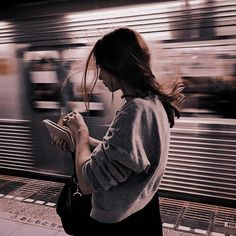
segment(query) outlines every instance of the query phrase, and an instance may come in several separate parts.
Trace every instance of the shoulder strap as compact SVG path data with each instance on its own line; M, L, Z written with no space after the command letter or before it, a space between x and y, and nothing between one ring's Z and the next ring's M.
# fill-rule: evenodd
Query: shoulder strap
M76 173L75 162L75 152L71 152L71 156L73 164L73 171L72 178L77 182L78 181Z

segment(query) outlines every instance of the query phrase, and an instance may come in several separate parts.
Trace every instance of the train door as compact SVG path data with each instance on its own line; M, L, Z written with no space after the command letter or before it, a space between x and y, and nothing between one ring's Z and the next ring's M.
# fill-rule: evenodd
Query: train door
M24 52L25 76L28 98L28 102L30 109L30 115L32 123L32 132L34 145L35 165L35 172L40 174L62 176L69 176L72 170L72 163L70 153L62 152L50 143L50 137L46 128L42 122L42 120L47 118L57 122L63 109L63 113L73 110L79 111L84 117L85 121L89 127L90 135L96 138L101 139L105 133L113 116L113 111L120 104L112 104L112 99L105 87L99 80L91 96L88 112L86 109L81 90L81 82L85 60L89 47L75 48L69 48L45 49L31 48ZM93 72L91 69L88 84L93 81ZM119 96L117 93L113 96ZM66 77L68 82L65 83Z
M71 160L69 154L58 150L55 146L51 145L50 141L50 137L42 122L43 119L48 118L57 121L60 116L61 101L60 94L60 85L65 73L60 63L60 58L59 51L55 50L39 50L26 50L23 56L24 60L24 77L27 94L27 103L29 107L29 115L32 125L32 138L34 146L35 173L49 175L67 175L71 169Z

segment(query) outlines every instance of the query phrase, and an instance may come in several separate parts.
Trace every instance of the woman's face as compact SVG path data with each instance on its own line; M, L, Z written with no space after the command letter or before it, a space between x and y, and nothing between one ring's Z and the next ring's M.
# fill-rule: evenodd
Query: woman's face
M101 68L100 67L100 72L99 79L103 81L104 85L109 89L109 91L113 92L119 90L120 88L120 83L117 77L116 77L112 74L105 70Z

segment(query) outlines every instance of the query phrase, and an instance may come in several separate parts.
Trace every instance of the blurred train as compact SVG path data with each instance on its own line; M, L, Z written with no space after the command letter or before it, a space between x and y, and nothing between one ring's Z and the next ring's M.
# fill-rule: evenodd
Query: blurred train
M92 136L101 139L106 131L115 111L122 103L119 92L114 93L116 103L112 101L112 95L98 82L90 102L90 111L86 112L80 89L80 83L85 59L94 42L105 33L117 27L126 26L139 31L147 41L152 53L152 67L157 79L167 88L177 79L181 78L185 84L186 101L181 112L181 118L176 121L176 125L171 131L171 144L167 168L160 187L160 195L170 197L222 204L231 206L236 199L236 36L236 2L232 0L152 1L94 1L90 3L60 0L48 1L29 1L25 0L13 7L1 12L0 21L0 95L1 99L0 128L0 172L34 177L64 180L72 173L72 163L69 154L58 150L50 142L50 136L41 121L46 118L58 121L62 109L70 110L76 109L83 114ZM60 88L66 76L70 76L70 82L61 94Z

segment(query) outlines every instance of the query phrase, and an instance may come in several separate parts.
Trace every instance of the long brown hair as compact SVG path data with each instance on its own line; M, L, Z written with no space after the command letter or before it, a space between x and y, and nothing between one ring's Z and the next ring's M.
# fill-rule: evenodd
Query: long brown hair
M147 45L141 35L135 31L128 28L119 28L107 34L97 41L90 53L87 59L84 76L82 82L82 89L86 101L89 102L89 97L95 87L99 74L99 68L102 68L116 76L119 79L126 82L125 83L129 86L135 89L136 92L135 97L145 97L150 92L158 96L164 107L168 117L170 125L170 127L174 127L174 116L180 117L180 106L184 98L182 91L184 87L182 83L178 82L170 93L166 93L156 79L152 72L150 64L150 54ZM87 77L88 69L92 64L94 65L96 70L95 79L89 92L87 86Z

